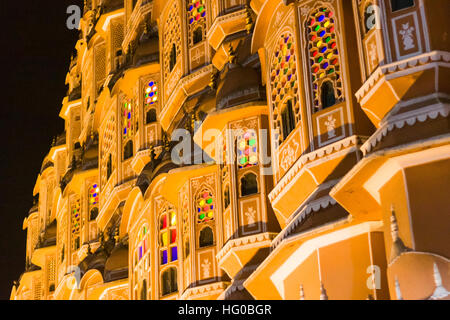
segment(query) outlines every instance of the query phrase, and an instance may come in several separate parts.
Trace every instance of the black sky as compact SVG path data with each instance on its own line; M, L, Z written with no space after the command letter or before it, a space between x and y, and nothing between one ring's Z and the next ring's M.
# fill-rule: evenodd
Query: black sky
M83 0L24 0L20 1L2 0L0 4L1 30L0 64L1 92L0 122L2 131L0 158L0 300L9 299L13 281L18 279L24 271L26 232L22 230L22 223L32 205L32 191L44 157L48 153L53 137L64 131L64 121L58 117L62 100L66 93L65 78L74 46L78 37L78 31L66 29L66 10L69 5L81 5Z

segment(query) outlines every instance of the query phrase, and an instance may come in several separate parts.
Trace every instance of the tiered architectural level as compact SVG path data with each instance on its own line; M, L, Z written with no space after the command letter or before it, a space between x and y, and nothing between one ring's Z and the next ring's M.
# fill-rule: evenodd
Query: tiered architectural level
M449 0L92 0L86 1L80 35L66 80L69 89L60 114L65 121L65 133L56 139L43 163L34 190L36 203L23 223L27 233L26 270L11 291L12 299L449 299L450 161L450 40Z

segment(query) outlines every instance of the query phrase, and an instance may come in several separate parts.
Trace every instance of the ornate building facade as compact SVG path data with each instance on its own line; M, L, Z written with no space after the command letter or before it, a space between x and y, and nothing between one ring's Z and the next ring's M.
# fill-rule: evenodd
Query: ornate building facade
M68 92L59 115L65 122L65 131L54 142L44 160L34 188L35 204L23 222L27 232L26 270L12 289L11 299L23 300L68 299L76 300L117 299L149 300L198 299L449 299L450 161L450 43L449 0L90 0L85 2L78 43L67 74Z

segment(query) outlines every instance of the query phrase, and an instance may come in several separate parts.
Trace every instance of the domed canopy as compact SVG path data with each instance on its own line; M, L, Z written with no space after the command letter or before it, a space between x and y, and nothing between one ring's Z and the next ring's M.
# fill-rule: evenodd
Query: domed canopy
M104 272L104 276L105 282L109 282L121 279L128 278L128 246L121 243L119 243L113 250L110 256L107 260L105 266Z
M217 109L219 110L228 108L253 101L264 100L265 98L264 92L260 85L260 77L256 70L250 67L244 67L234 64L232 64L227 66L222 78L223 79L218 87L217 94Z

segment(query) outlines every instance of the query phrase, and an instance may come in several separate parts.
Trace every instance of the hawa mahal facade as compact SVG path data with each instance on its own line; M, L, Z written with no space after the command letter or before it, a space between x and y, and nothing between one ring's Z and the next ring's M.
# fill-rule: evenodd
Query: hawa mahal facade
M65 122L65 132L56 137L38 175L34 189L35 202L22 226L27 232L26 269L10 291L13 300L174 300L220 299L225 300L272 299L309 300L364 299L449 299L450 161L450 25L449 0L85 0L79 36L66 78L68 90L59 115ZM178 143L182 132L184 149Z

